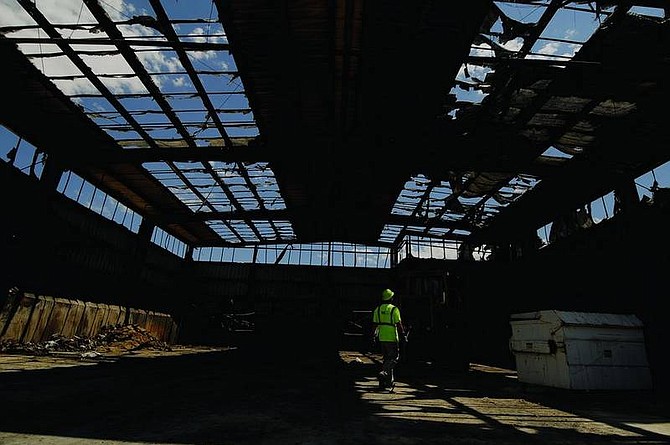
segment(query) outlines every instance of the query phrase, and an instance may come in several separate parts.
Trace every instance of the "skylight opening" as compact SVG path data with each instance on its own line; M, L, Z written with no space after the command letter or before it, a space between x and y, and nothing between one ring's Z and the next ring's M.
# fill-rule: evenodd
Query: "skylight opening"
M282 239L291 240L295 239L295 234L291 222L287 220L278 220L280 221L275 220L274 223L278 230L280 234Z
M24 174L37 178L41 178L46 157L44 153L27 141L19 137L5 127L0 125L0 140L2 144L0 147L0 159L12 165Z
M211 192L213 184L211 178L199 169L193 167L188 171L181 171L189 181L187 185L168 164L161 162L154 163L144 163L143 166L149 173L171 191L180 200L194 212L210 210L205 205L202 196L206 198L207 192ZM207 187L207 191L201 191L202 187Z
M489 86L486 81L487 74L493 72L492 68L469 63L462 65L457 74L454 85L450 91L450 94L454 95L457 102L465 102L473 104L479 104L487 95L486 91L488 90ZM460 107L454 104L454 108L449 112L452 117L457 118L457 111ZM476 50L473 55L483 55L487 57L493 57L491 54L481 52L484 50Z
M227 132L230 137L237 138L251 138L259 136L259 132L258 127L254 124L250 124L242 122L238 123L230 124L226 125Z
M649 199L653 198L653 192L657 187L664 188L670 188L670 161L669 161L658 166L639 176L634 180L637 190L639 196Z
M218 14L213 15L215 16L203 20L202 16L196 19L199 23L179 23L180 20L190 20L186 19L173 18L178 24L173 25L180 40L184 42L195 42L218 43L224 44L228 42L226 35L222 26L217 20ZM214 5L213 2L209 4Z
M146 112L132 112L133 119L143 127L154 128L167 128L172 125L170 119L162 111L154 112L150 112L149 110Z
M73 100L82 111L94 122L98 124L113 123L128 123L115 108L104 98L75 98Z
M206 114L206 111L203 107L202 101L198 98L196 92L191 94L183 94L171 96L167 96L166 99L170 106L174 111L179 113L185 110L196 110Z
M186 257L185 256L186 250L186 244L181 241L175 237L169 234L160 228L159 227L155 227L152 234L151 242L176 255L182 258Z
M286 206L279 191L279 187L274 176L267 163L245 164L245 168L249 176L250 182L255 186L264 207L269 210L285 209Z
M199 189L205 189L214 188L218 187L218 184L211 175L202 170L198 169L191 169L187 170L182 170L182 172L187 179L188 179L189 183Z
M461 244L461 241L443 240L418 236L406 236L399 245L398 254L398 262L410 256L416 258L427 259L429 258L451 260L457 259L458 255L458 250Z
M497 215L501 211L499 210L507 204L503 205L497 201L492 197L491 197L480 203L481 213L483 221L486 221Z
M591 215L594 223L597 224L605 220L609 219L613 217L615 213L615 201L614 192L612 191L598 198L590 203Z
M171 92L175 90L184 91L194 91L193 87L184 71L178 71L176 72L171 72L149 73L150 77L156 85L162 88L169 88ZM202 103L198 105L202 108Z
M551 228L553 223L551 222L547 224L546 224L538 229L537 232L538 237L539 237L543 244L542 248L543 247L550 244L550 238Z
M227 107L223 108L217 109L217 113L221 121L225 123L229 121L236 121L245 122L255 125L255 121L252 112L250 108L235 108Z
M149 100L143 97L132 97L134 96L126 97L122 96L117 98L125 109L135 116L140 115L140 116L145 114L149 116L164 115L164 114L159 105L155 101ZM114 108L103 98L96 98L94 99L89 99L93 102L97 102L102 101L106 102L105 109L112 111L120 112Z
M466 206L473 206L479 203L481 199L481 197L477 196L462 196L458 197L458 201L463 205Z
M449 184L442 182L440 186L433 188L430 193L430 202L433 203L438 204L448 198L453 192Z
M281 244L243 248L238 247L210 248L203 248L195 249L193 256L195 261L224 262L254 262L264 264L283 264L340 267L385 268L390 268L390 249L384 248L349 244L336 242L330 243L300 244Z
M571 59L581 47L583 43L590 39L613 9L609 8L599 8L595 10L573 3L571 8L562 8L557 11L543 31L538 41L533 47L532 52L540 55L535 58L550 58L559 57Z
M666 14L664 9L660 8L647 7L637 6L633 6L630 10L631 13L648 16L653 17L664 18Z
M435 237L445 236L451 232L451 230L446 228L430 228L426 233Z
M159 73L182 72L186 71L179 58L176 52L170 49L162 48L157 48L149 50L145 47L131 46L134 52L141 63L146 73ZM175 86L170 82L164 82L163 79L153 76L157 87L163 91ZM143 51L136 51L138 49Z
M378 241L384 243L394 243L402 231L403 227L399 225L395 225L385 224L380 234Z
M553 146L550 146L543 152L541 156L559 157L560 158L571 159L573 156L560 150Z
M257 237L252 229L253 221L249 224L247 221L239 220L227 220L228 224L230 228L236 232L243 239L240 241L247 243L255 243L261 240Z
M494 4L507 16L517 21L524 23L536 23L540 18L546 9L546 5L538 4L527 4L510 2L500 1L494 1Z
M135 130L130 130L128 126L124 126L122 131L116 131L112 130L104 129L106 133L116 140L117 143L121 145L126 141L134 141L138 140L140 135Z
M80 77L72 79L52 79L52 81L57 88L66 95L85 94L96 94L99 92L89 79L85 78L78 78Z
M522 194L536 187L540 180L536 177L528 175L520 174L513 178L508 182L509 186L515 189L515 193Z
M225 241L232 243L240 243L241 240L236 236L229 226L220 221L206 221L207 225L215 232Z
M81 72L62 51L58 45L47 43L34 44L32 43L19 43L17 46L22 53L26 55L36 68L37 68L44 74L48 76L65 76L80 77L84 75ZM42 39L46 39L43 32L39 38L36 32L31 32L29 38ZM19 37L9 32L8 36Z
M110 196L95 187L91 184L72 172L66 171L61 177L57 187L57 191L83 206L122 226L137 234L142 220L141 216Z

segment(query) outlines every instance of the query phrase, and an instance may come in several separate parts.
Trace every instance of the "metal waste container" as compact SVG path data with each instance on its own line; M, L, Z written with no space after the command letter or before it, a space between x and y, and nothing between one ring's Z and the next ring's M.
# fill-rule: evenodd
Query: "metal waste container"
M572 389L648 389L653 386L647 358L642 322L635 315L560 311L556 310L542 310L534 312L512 314L510 318L512 333L510 348L514 356L519 381L533 384Z

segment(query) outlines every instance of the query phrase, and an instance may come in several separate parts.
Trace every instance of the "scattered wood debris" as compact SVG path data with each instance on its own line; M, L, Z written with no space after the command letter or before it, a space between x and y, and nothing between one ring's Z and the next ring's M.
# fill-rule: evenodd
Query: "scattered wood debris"
M50 339L45 341L24 343L14 340L0 340L0 353L18 353L34 355L46 355L63 352L79 352L82 358L91 358L104 353L118 354L143 349L148 349L166 351L172 351L171 345L159 340L147 330L135 324L128 325L112 325L104 327L98 334L91 338L78 336L66 337L59 334L52 335Z

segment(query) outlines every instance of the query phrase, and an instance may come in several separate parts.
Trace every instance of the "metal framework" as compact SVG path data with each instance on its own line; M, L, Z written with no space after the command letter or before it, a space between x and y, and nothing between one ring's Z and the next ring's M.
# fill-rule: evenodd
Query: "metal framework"
M129 15L99 0L84 0L75 22L65 23L49 16L48 8L28 0L15 0L16 17L27 18L0 28L1 52L11 62L17 83L33 82L13 96L30 96L29 104L46 103L51 111L3 105L0 122L50 155L48 160L82 176L190 247L253 246L337 241L398 248L407 236L477 244L515 239L667 160L655 109L669 93L656 74L668 70L667 23L663 17L645 17L630 13L633 6L666 7L662 1L477 1L438 6L429 4L414 8L391 0L375 8L360 0L270 6L262 2L199 2L191 18L169 2L147 0L144 13ZM581 41L558 34L554 20L564 13L589 15L602 23ZM72 125L72 136L47 134L38 127L56 115L59 125ZM645 150L612 150L612 142L621 139L644 141ZM617 51L649 64L651 73L636 72ZM395 57L413 49L407 60L417 66L391 67ZM543 45L564 46L573 53L553 54ZM510 6L527 8L529 20L516 16ZM113 70L102 71L104 58L115 61ZM626 43L624 36L632 32L640 41ZM394 94L399 110L389 109ZM429 71L437 54L444 58ZM549 148L566 156L547 155Z

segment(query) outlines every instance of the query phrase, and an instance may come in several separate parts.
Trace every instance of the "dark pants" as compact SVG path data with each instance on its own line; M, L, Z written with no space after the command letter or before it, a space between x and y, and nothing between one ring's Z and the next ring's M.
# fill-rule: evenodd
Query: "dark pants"
M387 386L393 385L394 379L394 368L399 360L399 346L397 342L380 342L381 349L383 358L382 369L384 379L381 383Z

